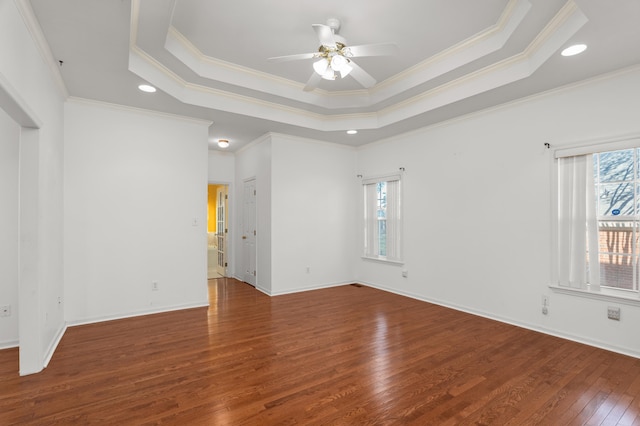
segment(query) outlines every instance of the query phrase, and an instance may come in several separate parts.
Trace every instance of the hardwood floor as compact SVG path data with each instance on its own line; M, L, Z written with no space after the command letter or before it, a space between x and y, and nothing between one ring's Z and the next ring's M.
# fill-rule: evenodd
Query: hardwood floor
M96 424L121 425L164 424L195 425L463 425L566 425L577 424L610 425L640 425L640 360L556 338L362 286L353 285L270 298L243 283L229 279L210 281L210 307L69 328L47 369L37 375L18 377L18 349L0 350L0 425L73 425Z

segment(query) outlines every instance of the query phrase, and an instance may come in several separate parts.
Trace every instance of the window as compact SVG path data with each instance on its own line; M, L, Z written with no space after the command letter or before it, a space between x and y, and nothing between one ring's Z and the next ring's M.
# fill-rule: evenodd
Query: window
M558 285L565 287L573 287L593 291L606 291L610 294L627 295L638 298L640 271L640 150L640 140L635 139L593 146L561 150L557 151L558 167Z
M379 178L363 179L364 199L364 257L368 258L398 262L402 260L401 253L401 211L400 194L401 182L399 174Z
M640 149L627 149L593 154L596 203L598 230L598 253L600 276L600 285L608 287L638 291L638 227L640 216L638 191L640 191L638 161L640 153Z

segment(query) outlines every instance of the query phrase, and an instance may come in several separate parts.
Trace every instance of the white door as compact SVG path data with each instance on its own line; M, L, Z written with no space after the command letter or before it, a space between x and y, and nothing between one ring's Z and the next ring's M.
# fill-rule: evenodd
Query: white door
M242 234L243 260L243 280L248 283L254 286L256 285L256 217L257 219L256 210L256 190L255 179L244 182L243 203L243 230Z
M216 206L217 210L216 214L217 222L216 224L217 253L216 272L223 277L226 276L227 256L226 257L227 249L227 219L228 187L225 185L218 188L216 196Z

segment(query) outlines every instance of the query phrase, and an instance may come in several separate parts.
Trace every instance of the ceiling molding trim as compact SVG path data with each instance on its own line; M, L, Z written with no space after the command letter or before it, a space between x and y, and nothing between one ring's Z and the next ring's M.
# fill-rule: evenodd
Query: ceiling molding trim
M18 90L16 90L4 75L0 72L0 109L4 110L16 123L23 127L37 129L41 128L43 123L22 96Z
M418 111L414 116L457 101L510 83L530 76L572 36L588 21L584 15L573 1L569 1L556 15L549 25L531 42L523 52L484 68L473 72L406 100L393 105L379 111L382 125L392 124L406 118L407 109Z
M129 44L130 48L137 45L137 37L139 25L138 26L140 11L140 0L132 0L131 3L130 31Z
M503 12L497 23L491 27L447 49L380 83L372 88L372 94L375 104L426 82L469 63L475 60L500 50L510 38L521 23L531 8L529 0L511 0Z
M533 101L543 99L567 92L585 87L590 87L594 84L603 82L623 76L627 74L640 73L640 65L634 65L623 69L600 75L580 81L570 83L566 85L541 92L489 107L471 112L421 127L416 128L397 134L360 145L355 147L357 151L373 146L394 143L404 138L413 137L417 135L423 135L430 130L448 127L457 123L465 122L476 117L481 117L500 111L509 110L521 105L525 105ZM635 137L640 137L640 135L634 133L630 133L628 138Z
M364 90L344 92L337 92L332 96L326 96L331 92L316 90L309 92L303 91L304 84L263 72L204 55L182 34L175 28L170 26L167 34L164 47L170 53L198 76L208 79L250 89L259 92L329 109L346 108L356 108L372 104L368 91Z
M213 121L175 114L162 112L124 105L90 99L71 96L65 102L71 103L98 106L121 111L137 113L157 117L177 120L193 124L206 126L208 127L213 124Z
M531 43L527 48L530 58L540 54L544 55L548 53L549 47L554 47L554 51L558 49L557 43L552 39L561 39L560 46L571 38L582 26L586 24L589 20L578 6L573 0L569 0L565 4Z
M205 55L174 27L169 27L165 42L165 48L186 66L199 76L208 79L251 89L257 91L329 109L364 108L373 106L427 82L443 74L501 49L524 19L531 7L529 0L510 0L496 24L477 34L378 84L369 90L362 90L343 92L332 92L316 90L309 92L302 91L304 84L227 62Z
M248 74L261 79L270 81L276 84L281 84L294 87L300 90L304 87L304 84L246 67L219 59L204 55L198 48L193 45L189 39L173 26L169 26L167 33L165 44L165 48L175 56L174 49L182 48L185 51L199 64L207 63L211 65L214 71L218 68L236 74ZM203 70L199 69L203 67L194 66L189 68L195 71L201 71L200 76L226 82L233 84L233 81L229 81L222 80L217 76L207 77L207 67ZM228 77L228 75L221 75L219 77Z
M325 115L283 105L187 82L149 55L144 50L134 45L129 54L129 70L148 81L175 98L185 103L254 117L324 131L345 130L349 128L374 129L379 127L377 113L370 113L335 115Z
M528 46L523 52L385 108L372 113L323 115L297 108L187 82L136 45L130 48L129 69L181 101L189 104L216 109L322 131L338 131L350 128L367 129L377 129L504 85L528 77L539 67L588 21L572 0L570 0Z
M348 151L356 151L357 147L349 145L343 144L336 144L336 143L323 140L316 139L308 137L298 136L275 132L270 132L273 141L274 137L276 141L281 140L298 143L304 143L318 145L322 145L329 146L335 149L340 149Z
M41 27L36 17L30 2L26 0L13 0L16 7L22 18L24 23L45 63L48 67L55 83L64 99L69 98L69 93L60 71L59 66L59 62L54 57L50 47L45 37Z
M262 143L268 141L270 141L271 137L271 132L268 132L254 139L247 144L246 144L239 148L235 151L234 152L235 155L241 155L245 152Z

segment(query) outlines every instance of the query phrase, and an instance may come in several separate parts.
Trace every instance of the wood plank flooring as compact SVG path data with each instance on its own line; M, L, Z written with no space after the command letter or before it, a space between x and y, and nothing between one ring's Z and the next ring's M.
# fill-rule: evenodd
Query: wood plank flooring
M353 285L270 298L238 280L210 280L210 307L172 312L69 328L47 369L37 375L18 377L18 349L0 350L0 425L135 425L158 424L193 425L418 425L640 425L640 360L635 359L369 288Z

